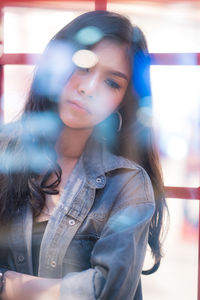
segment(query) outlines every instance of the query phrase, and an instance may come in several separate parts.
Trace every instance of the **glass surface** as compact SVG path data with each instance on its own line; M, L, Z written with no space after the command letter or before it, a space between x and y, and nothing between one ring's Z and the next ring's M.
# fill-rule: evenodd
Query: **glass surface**
M200 162L200 87L199 83L200 73L200 66L151 66L151 75L156 133L159 145L164 175L165 185L176 186L199 186L200 180L199 166ZM197 298L198 236L198 201L190 200L168 199L170 214L170 226L164 249L164 256L159 271L150 276L142 276L144 299L153 300L161 300L178 299L185 300ZM128 5L108 3L108 9L123 13L131 18L131 20L143 29L147 37L150 52L200 52L200 5L196 3L158 4L160 5L139 2ZM4 25L5 47L5 52L41 52L50 38L63 26L80 13L82 9L90 10L85 5L81 4L80 11L70 11L18 8L6 8ZM4 84L4 95L3 99L4 121L8 122L19 116L27 96L33 74L33 66L11 66L4 66L5 79ZM151 263L147 257L146 264Z
M151 78L153 99L155 127L161 154L163 168L165 185L174 186L198 187L200 183L200 108L200 87L199 83L200 73L200 66L151 66Z
M45 47L48 42L54 35L58 31L79 15L89 10L94 10L94 2L85 2L78 6L78 3L67 2L69 8L60 10L50 9L28 8L5 7L4 12L4 53L39 53L43 51Z
M5 123L15 120L19 118L24 106L29 90L33 76L34 70L34 66L10 65L4 66L4 92L2 104L3 118Z
M175 52L200 52L200 1L173 1L169 1L167 4L167 1L160 2L154 1L132 1L132 3L126 4L122 1L119 3L115 3L108 1L107 9L113 11L124 14L129 17L133 24L138 25L144 32L148 42L150 52L172 53Z
M186 200L189 207L194 209L192 219L196 221L195 225L191 221L189 222L184 213L184 201L179 199L168 199L170 218L168 234L164 244L163 256L160 267L156 273L148 276L142 276L143 293L144 299L151 300L175 300L173 299L190 300L197 299L197 291L198 283L197 285L198 273L198 227L198 200ZM148 253L145 264L146 266L150 266L151 259L149 253Z

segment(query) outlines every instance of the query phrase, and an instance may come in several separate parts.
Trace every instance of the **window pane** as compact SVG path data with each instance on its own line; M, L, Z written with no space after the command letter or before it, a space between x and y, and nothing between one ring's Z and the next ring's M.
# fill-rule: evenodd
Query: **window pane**
M73 11L72 9L72 5L69 1L69 10L40 9L36 8L26 8L6 7L4 10L4 53L39 53L43 51L45 46L55 33L79 15L89 10L93 10L94 6L94 2L85 2L80 5L78 9L77 3L73 3ZM76 6L78 10L75 11Z
M139 1L128 4L124 4L122 0L120 4L116 4L108 0L108 10L115 11L124 14L130 18L132 22L139 26L144 32L147 38L150 52L192 52L200 52L200 5L199 1L188 1L182 2L180 1L168 3L160 1L159 3L148 1L145 2Z
M199 186L200 180L200 105L200 89L199 85L200 71L200 66L151 66L151 77L154 111L154 116L156 133L160 149L161 161L163 169L165 186L178 186L195 187ZM170 223L169 230L166 241L164 245L164 257L162 261L160 269L154 275L147 277L143 277L144 296L150 300L163 299L161 300L176 299L180 299L185 300L197 298L198 249L198 223L199 201L194 200L168 199L168 203L170 216Z
M185 66L151 66L151 75L155 122L156 134L159 142L161 159L164 175L165 185L195 187L199 186L200 180L200 91L199 83L200 67ZM159 269L153 276L142 276L144 299L157 300L182 299L180 300L197 299L198 247L198 221L199 201L192 200L168 199L170 218L169 230L164 247L164 256ZM144 31L149 47L149 51L153 53L194 52L200 52L200 3L190 1L175 3L166 3L134 2L130 4L118 4L108 1L108 10L114 10L127 16ZM144 269L150 268L152 261L148 254Z
M200 91L199 83L200 73L200 66L151 66L151 77L154 108L154 115L156 131L160 147L160 151L162 158L165 185L174 186L199 186L200 178L200 174L199 170L200 166Z
M4 67L4 93L2 105L3 105L2 110L4 113L3 118L5 123L18 119L23 109L31 83L34 71L34 66L8 65Z
M144 299L153 300L190 300L197 299L198 260L198 216L196 219L196 226L190 224L190 226L183 213L184 209L184 204L183 200L177 199L168 199L170 218L169 230L164 245L164 255L160 267L156 273L148 276L142 276L142 280ZM198 201L194 200L186 200L189 207L196 209L196 213L192 217L193 221L198 211ZM145 265L149 266L152 261L149 257Z
M199 167L200 131L200 90L199 86L200 66L151 66L151 75L156 133L158 139L164 174L165 185L180 186L198 186L200 181ZM159 270L155 275L142 277L144 289L144 298L150 300L158 300L179 299L184 300L195 299L197 294L197 247L198 201L187 201L175 199L169 199L170 219L170 228L165 247L165 255ZM149 4L139 2L128 5L108 3L108 9L129 15L131 20L142 28L147 37L150 52L200 52L200 5L196 3ZM82 3L79 10L53 10L17 8L6 8L4 30L6 52L41 52L50 38L62 27L82 12ZM33 66L5 66L4 116L6 123L20 112L24 104L33 73ZM84 10L93 10L86 7L84 2Z

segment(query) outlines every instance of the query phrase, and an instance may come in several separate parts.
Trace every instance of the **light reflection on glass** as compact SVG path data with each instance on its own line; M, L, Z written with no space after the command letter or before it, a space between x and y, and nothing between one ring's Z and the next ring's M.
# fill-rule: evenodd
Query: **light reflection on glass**
M96 43L102 39L103 35L103 34L99 28L94 26L89 26L84 28L79 31L78 32L75 36L75 40L81 44L84 45L91 45Z

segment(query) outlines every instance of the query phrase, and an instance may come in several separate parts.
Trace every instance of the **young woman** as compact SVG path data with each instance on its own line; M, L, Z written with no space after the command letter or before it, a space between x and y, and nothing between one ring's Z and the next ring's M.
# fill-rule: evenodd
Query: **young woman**
M1 230L0 261L2 274L0 287L2 300L63 299L142 300L141 275L155 272L159 266L161 258L161 229L166 206L158 156L152 130L151 113L151 95L149 75L149 56L144 36L139 28L131 25L128 19L120 15L104 11L96 11L81 15L57 33L47 46L38 65L24 112L20 121L6 126L1 130L1 145L0 208ZM155 263L150 270L142 271L147 244L150 246Z

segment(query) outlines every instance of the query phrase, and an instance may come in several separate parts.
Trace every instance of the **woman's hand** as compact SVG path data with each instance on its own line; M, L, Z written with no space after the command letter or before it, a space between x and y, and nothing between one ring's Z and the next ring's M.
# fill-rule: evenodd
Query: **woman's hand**
M18 273L13 271L7 271L4 276L5 280L4 288L0 298L3 300L58 300L60 296L60 287L61 279L53 279L37 277L25 274Z

